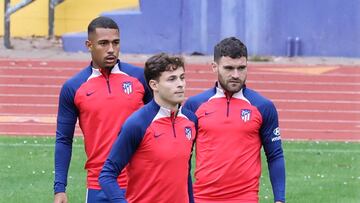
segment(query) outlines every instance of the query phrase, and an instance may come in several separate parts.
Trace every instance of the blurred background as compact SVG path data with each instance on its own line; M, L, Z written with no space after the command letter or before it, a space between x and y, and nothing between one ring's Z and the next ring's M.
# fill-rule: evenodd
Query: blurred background
M150 54L162 51L178 54L210 54L215 43L221 39L230 36L236 36L245 42L249 47L250 55L275 56L319 56L360 57L360 40L360 0L316 0L304 0L300 1L292 0L174 0L65 0L30 0L27 6L12 14L10 19L11 25L10 32L12 37L47 36L49 28L49 6L55 2L53 25L54 36L61 37L64 50L68 52L86 51L82 41L86 38L86 28L90 20L100 15L112 18L119 24L121 31L122 53ZM4 33L4 21L0 21L0 36ZM13 0L9 3L13 6L25 0ZM4 11L0 10L0 19L4 18Z
M286 192L287 202L294 203L319 202L324 203L360 203L360 11L360 0L76 0L0 0L0 62L0 203L39 202L53 202L54 150L58 97L61 86L66 80L89 64L91 58L84 45L87 35L86 30L90 21L98 16L106 16L115 20L120 27L121 49L120 59L141 67L151 54L162 52L184 55L186 63L186 96L192 96L213 86L216 78L211 69L212 51L215 44L225 37L236 36L247 45L249 52L249 69L247 85L273 101L278 111L286 162L287 184ZM75 133L68 188L69 202L84 202L86 193L84 164L85 156L82 133L77 126ZM261 203L273 202L272 190L267 171L266 157L262 156L263 166L259 194Z

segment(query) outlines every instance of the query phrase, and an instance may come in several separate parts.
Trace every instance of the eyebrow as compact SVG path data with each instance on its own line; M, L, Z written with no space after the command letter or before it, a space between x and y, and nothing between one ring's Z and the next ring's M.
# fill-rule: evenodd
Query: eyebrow
M177 75L173 74L173 75L168 76L168 78L174 77L178 78L179 76L179 78L186 75L184 74L186 73L181 73L183 74Z
M97 41L100 42L109 42L120 41L120 39L115 39L111 40L107 39L101 39Z
M245 68L248 66L246 65L241 65L236 67L231 65L226 65L223 67L228 68Z

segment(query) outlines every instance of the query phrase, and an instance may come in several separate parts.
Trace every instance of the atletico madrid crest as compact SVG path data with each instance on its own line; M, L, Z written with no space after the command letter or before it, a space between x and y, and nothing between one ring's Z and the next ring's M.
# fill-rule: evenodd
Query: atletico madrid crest
M250 120L251 116L251 110L247 109L242 109L241 112L241 117L244 122L246 122Z
M128 94L128 95L132 93L133 89L132 91L132 83L130 82L124 82L122 85L122 86L124 93Z
M191 140L192 134L192 132L191 127L185 127L185 135L188 140Z

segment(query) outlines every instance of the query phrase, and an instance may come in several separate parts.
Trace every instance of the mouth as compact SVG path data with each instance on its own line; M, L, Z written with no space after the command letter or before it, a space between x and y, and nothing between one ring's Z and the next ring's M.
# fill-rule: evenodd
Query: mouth
M117 58L114 56L107 56L106 58L105 56L105 61L110 62L112 62L116 60Z

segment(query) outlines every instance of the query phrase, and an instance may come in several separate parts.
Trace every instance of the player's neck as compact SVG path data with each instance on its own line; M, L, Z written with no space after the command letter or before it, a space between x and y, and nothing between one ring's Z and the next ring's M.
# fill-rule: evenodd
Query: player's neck
M154 99L156 103L160 106L169 110L172 112L177 112L180 105L177 103L173 103L165 101L159 97L155 95L154 94Z

